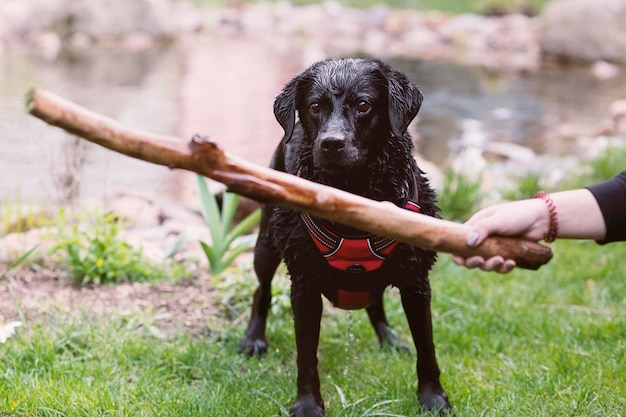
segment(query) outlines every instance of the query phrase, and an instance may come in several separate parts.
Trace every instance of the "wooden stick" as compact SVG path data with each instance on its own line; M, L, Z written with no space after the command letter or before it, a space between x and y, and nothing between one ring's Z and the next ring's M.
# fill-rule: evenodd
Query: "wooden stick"
M550 248L531 241L513 238L489 237L480 247L473 249L466 246L466 239L470 230L468 226L419 214L400 208L389 202L378 202L251 163L224 152L212 141L197 135L189 143L177 138L147 133L126 127L111 119L90 111L47 91L32 88L27 95L27 107L30 114L58 127L112 150L153 163L195 172L223 183L232 191L265 203L281 205L325 219L339 222L355 228L390 237L409 244L431 250L457 254L465 257L475 255L487 258L497 255L514 260L519 267L536 270L553 257Z

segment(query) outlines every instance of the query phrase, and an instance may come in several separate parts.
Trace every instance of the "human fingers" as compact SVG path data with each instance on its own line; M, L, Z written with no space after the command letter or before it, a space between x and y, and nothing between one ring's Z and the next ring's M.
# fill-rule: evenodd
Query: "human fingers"
M515 261L510 259L504 260L501 256L492 257L485 261L482 257L475 256L475 257L466 258L456 255L450 255L451 260L456 264L471 269L479 268L484 271L491 272L497 272L503 274L510 272L516 265Z
M460 256L451 254L450 257L452 261L456 264L460 266L465 266L465 260L467 259Z
M516 266L516 262L512 260L505 260L505 261L499 272L505 274L509 272L515 268Z
M475 256L467 258L463 258L456 255L452 255L452 260L459 265L464 266L470 269L481 268L484 263L484 259L479 256Z
M495 256L488 259L482 264L481 269L485 271L491 271L500 273L505 274L511 271L515 266L515 261L511 260L506 260L499 256Z

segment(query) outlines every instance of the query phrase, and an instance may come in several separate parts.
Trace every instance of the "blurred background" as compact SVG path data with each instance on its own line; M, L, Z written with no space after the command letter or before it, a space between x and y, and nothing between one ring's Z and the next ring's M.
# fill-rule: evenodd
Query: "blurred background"
M412 128L418 158L437 188L443 188L448 171L480 180L484 196L530 174L553 185L581 169L581 162L602 154L625 143L626 95L626 2L618 0L323 1L95 0L0 0L0 202L63 204L124 193L139 194L153 200L170 200L194 204L196 180L188 173L172 171L98 148L26 115L23 96L31 85L45 88L133 127L188 140L195 132L209 135L231 153L265 166L283 133L273 117L272 102L284 84L312 62L329 57L366 56L381 57L408 74L424 93L425 102Z

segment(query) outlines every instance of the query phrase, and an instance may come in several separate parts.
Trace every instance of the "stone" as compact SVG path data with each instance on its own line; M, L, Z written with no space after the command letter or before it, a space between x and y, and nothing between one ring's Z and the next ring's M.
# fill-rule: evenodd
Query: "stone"
M591 71L594 77L601 81L602 81L617 77L621 73L621 69L618 65L614 64L601 60L593 63L591 67Z
M544 53L571 60L588 61L605 60L615 62L622 62L626 57L626 2L622 0L553 0L546 4L542 12L542 26L540 34L541 47Z
M626 133L626 99L623 99L614 101L610 104L609 109L610 117L613 124L613 132L616 134L621 134Z
M121 217L130 222L132 226L139 227L150 227L160 225L160 210L156 204L150 199L136 195L125 194L116 197L107 201L106 208Z
M5 264L9 264L16 261L26 253L31 250L33 250L27 261L40 260L47 256L54 246L54 238L58 232L56 229L46 228L36 228L23 233L9 233L0 239L0 263Z

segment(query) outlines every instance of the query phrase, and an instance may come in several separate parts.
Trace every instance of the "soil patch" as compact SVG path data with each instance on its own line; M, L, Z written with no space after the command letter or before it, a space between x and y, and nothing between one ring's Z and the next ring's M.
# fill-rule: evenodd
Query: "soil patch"
M36 270L29 268L18 268L8 273L0 282L0 323L21 320L20 310L27 324L35 322L55 323L82 313L92 319L106 319L123 315L138 326L147 325L165 335L173 335L180 331L201 335L210 335L212 325L221 315L219 306L215 302L218 291L212 284L208 272L201 272L196 276L177 283L126 283L111 285L81 287L72 283L65 277L68 273L57 270Z

